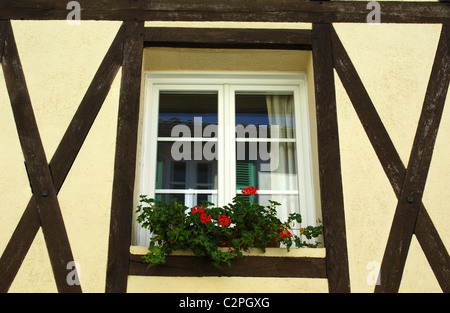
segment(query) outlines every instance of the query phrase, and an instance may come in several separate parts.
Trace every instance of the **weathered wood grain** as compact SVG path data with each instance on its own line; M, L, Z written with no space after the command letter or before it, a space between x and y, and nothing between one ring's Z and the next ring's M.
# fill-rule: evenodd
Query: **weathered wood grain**
M63 219L57 198L57 194L53 182L39 133L20 60L15 42L11 24L7 24L7 33L2 61L3 70L21 146L27 167L30 181L34 194L34 198L38 212L56 283L59 292L81 292L81 287L77 284L69 285L66 280L68 273L67 264L74 261Z
M324 244L326 249L327 271L330 292L350 292L350 287L347 246L341 170L339 140L333 64L331 38L332 25L328 24L313 24L312 32L313 40L313 63L315 90L318 148L321 207L323 219L324 233Z
M120 30L104 58L87 91L63 137L50 163L51 172L56 193L58 193L88 133L107 95L113 81L122 63L123 31ZM0 259L0 292L7 292L9 289L41 225L37 211L35 200L33 195L28 204L23 215L9 241Z
M362 124L371 143L390 182L397 197L400 196L406 170L394 146L392 141L381 120L357 72L339 38L333 29L332 35L334 66ZM450 287L450 258L446 249L422 202L419 211L414 232L441 287L444 291L448 292Z
M433 152L435 142L444 106L450 80L450 61L447 44L448 43L445 33L445 27L443 27L430 77L418 126L401 191L398 197L398 202L380 271L381 284L376 286L375 292L397 292L399 288L407 255L421 205L422 197Z
M119 0L113 1L91 0L82 2L81 20L85 20L156 21L228 21L265 22L276 22L347 23L366 23L367 14L371 11L367 10L367 1L310 1L288 0L255 0L251 1L229 0L192 0L188 1L170 0L137 1ZM450 23L450 4L435 2L410 2L381 1L382 23ZM0 4L0 20L18 19L51 20L65 20L70 11L66 8L67 2L55 0L3 0Z
M253 256L247 256L233 260L231 268L224 264L220 269L213 266L207 258L195 256L166 256L167 262L163 265L155 266L148 268L148 264L144 263L141 255L135 255L131 254L129 275L150 276L189 276L193 277L216 276L264 277L326 278L326 269L325 258L291 257L275 257Z
M224 28L197 28L165 27L147 27L144 31L144 46L188 47L229 48L266 49L311 50L312 39L311 38L311 30L305 29L298 30L294 29L246 29Z
M119 105L115 159L110 225L106 286L106 292L126 292L129 263L129 250L131 243L131 237L132 217L134 209L134 192L139 114L142 76L143 41L144 22L124 22L125 36L124 40L121 87Z

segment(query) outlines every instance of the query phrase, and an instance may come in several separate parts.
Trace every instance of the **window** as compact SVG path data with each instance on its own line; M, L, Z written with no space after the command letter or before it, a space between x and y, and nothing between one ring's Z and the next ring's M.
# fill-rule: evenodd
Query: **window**
M206 200L220 206L227 204L246 186L255 186L258 190L257 202L263 205L268 204L268 199L282 203L278 208L279 217L284 221L290 212L301 212L305 225L316 225L312 170L309 115L307 101L305 74L280 75L276 74L248 74L238 73L222 74L200 73L147 73L145 80L144 111L141 144L142 148L138 192L165 201L176 198L191 207ZM134 245L148 245L149 234L136 223Z

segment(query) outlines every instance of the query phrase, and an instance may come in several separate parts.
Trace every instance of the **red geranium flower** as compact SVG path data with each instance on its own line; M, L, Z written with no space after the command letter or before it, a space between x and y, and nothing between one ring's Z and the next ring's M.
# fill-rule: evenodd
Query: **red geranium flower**
M202 206L198 206L191 208L191 210L193 214L198 213L204 213L204 207Z
M203 224L211 222L211 216L208 215L204 213L202 213L200 217L202 225Z
M284 231L280 233L281 238L282 237L287 237L285 236L290 237L293 235L288 231Z
M225 215L223 215L218 217L219 223L220 225L225 226L229 226L230 222L230 218Z
M243 194L241 195L256 195L257 193L257 189L255 187L251 186L247 186L247 187L242 189L241 193Z
M203 224L211 222L211 216L210 216L206 214L203 206L195 206L197 207L192 207L191 210L192 214L200 213L201 214L200 217L201 223Z

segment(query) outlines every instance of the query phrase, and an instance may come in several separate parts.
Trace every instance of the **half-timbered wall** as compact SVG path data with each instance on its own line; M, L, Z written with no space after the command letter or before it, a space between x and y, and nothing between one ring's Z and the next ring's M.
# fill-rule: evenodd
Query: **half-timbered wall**
M450 114L448 97L450 34L448 17L435 12L447 12L437 3L421 17L413 8L387 4L386 22L398 21L402 24L369 25L361 22L365 8L359 5L346 24L342 15L309 14L282 7L282 16L258 14L248 19L261 20L256 24L231 22L195 23L146 22L127 21L133 10L117 10L101 18L120 21L83 21L77 26L70 26L64 21L0 21L0 197L0 292L103 292L138 291L346 292L430 292L449 291L449 237L450 167L447 162L450 151ZM252 49L271 49L274 56L286 56L285 51L308 50L314 61L305 67L317 107L312 117L317 119L316 178L321 192L317 197L322 207L325 225L331 225L325 239L325 248L299 253L300 264L281 254L272 255L279 266L305 266L306 270L275 270L273 276L243 277L235 272L225 278L202 272L203 277L172 277L174 272L146 274L136 255L143 252L142 248L130 247L131 223L122 223L131 216L130 202L135 176L134 156L138 142L141 74L141 62L160 52L161 62L143 69L174 70L209 70L190 56L188 68L171 68L193 44L197 48L232 49L236 60L250 56ZM177 32L163 31L166 27L211 28L211 32L203 31L197 42L183 43ZM65 280L72 268L65 268L68 260L78 261L81 286L67 284ZM19 18L32 19L31 10L0 10L0 19ZM209 17L221 21L242 20L243 12L234 16L220 10ZM260 37L253 32L227 30L227 27L253 29L273 28L276 32ZM194 19L188 11L176 10L163 19ZM54 9L52 18L36 10L36 18L61 19L65 10ZM373 285L373 272L381 266L381 285ZM291 22L300 17L313 24L280 23L281 16ZM294 37L282 37L278 31L288 29L298 31ZM150 20L156 18L152 10L144 10L139 17ZM91 20L101 8L87 7L85 12ZM171 48L151 48L155 53L144 53L143 46L151 44ZM219 41L234 33L242 42ZM306 12L320 10L322 4L313 4ZM296 53L290 53L289 62L294 61ZM409 24L405 20L409 13L412 17Z

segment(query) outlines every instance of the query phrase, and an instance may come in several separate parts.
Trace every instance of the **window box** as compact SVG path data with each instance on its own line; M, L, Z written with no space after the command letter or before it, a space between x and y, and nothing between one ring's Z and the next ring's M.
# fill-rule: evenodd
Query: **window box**
M309 249L292 249L288 253L286 249L274 248L267 248L264 253L257 249L251 249L244 253L243 257L236 260L231 268L226 266L219 268L213 266L207 258L195 256L191 250L173 251L167 258L167 262L163 265L154 266L149 268L147 264L143 261L143 257L147 252L147 247L141 246L133 246L130 251L130 264L129 275L141 276L192 277L229 276L252 277L278 277L311 278L326 278L325 248Z
M322 234L322 226L309 226L300 230L300 236L293 234L292 225L296 223L302 223L301 215L297 213L291 213L286 221L281 221L277 216L277 207L279 203L270 200L270 206L263 206L255 202L254 198L257 194L257 189L251 186L242 189L242 196L234 198L231 204L221 207L214 207L212 203L205 202L202 206L195 206L190 209L175 199L169 203L152 199L141 196L141 203L138 207L138 221L153 234L149 246L148 252L144 257L145 262L152 266L163 264L167 261L166 257L173 251L190 249L198 256L205 256L219 269L224 263L231 267L234 260L243 256L243 251L247 251L252 248L258 248L264 252L267 247L282 245L288 250L294 245L298 247L318 247L319 243L307 243L302 237L313 240ZM225 250L219 248L226 246Z

